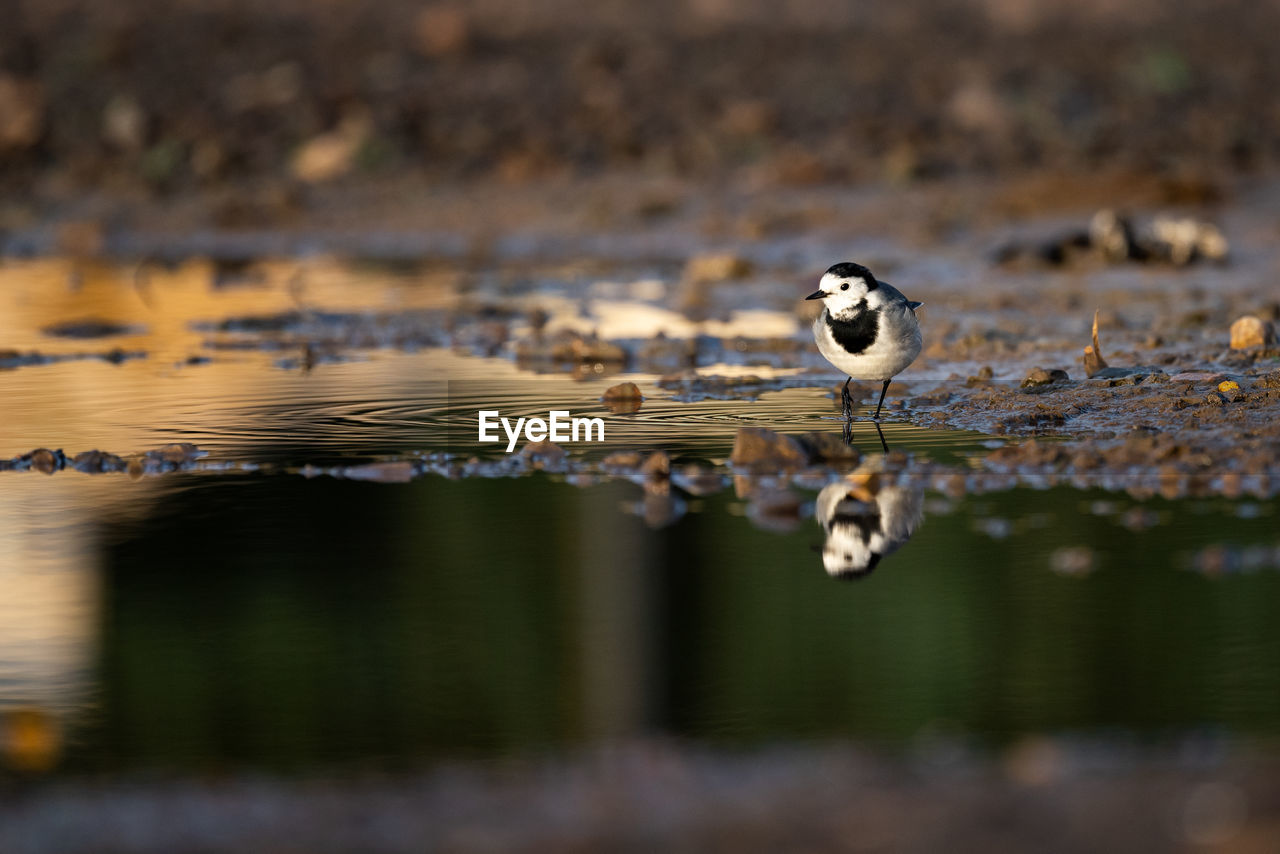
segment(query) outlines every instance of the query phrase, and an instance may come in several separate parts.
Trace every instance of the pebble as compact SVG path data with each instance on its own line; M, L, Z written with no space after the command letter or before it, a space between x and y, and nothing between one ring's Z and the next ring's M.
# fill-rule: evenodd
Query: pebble
M1069 376L1066 371L1059 369L1048 370L1037 367L1030 372L1021 384L1022 388L1034 387L1048 385L1069 380Z
M117 455L97 450L91 450L76 455L71 462L71 466L80 472L94 474L99 473L124 471L126 466L125 460Z
M616 414L629 414L639 410L644 399L638 386L631 382L624 382L613 386L606 390L601 399L604 403L606 409Z
M33 451L30 455L30 468L45 474L52 474L65 466L66 461L65 456L61 450L52 451L48 449L43 448Z
M734 469L759 472L800 470L809 464L809 454L801 442L793 437L777 433L765 427L739 427L730 459Z
M1230 327L1230 348L1239 350L1265 347L1275 342L1275 330L1271 323L1254 316L1246 315L1236 320Z
M607 389L602 396L602 400L607 401L630 400L642 400L644 399L638 386L632 382L625 382L613 386Z

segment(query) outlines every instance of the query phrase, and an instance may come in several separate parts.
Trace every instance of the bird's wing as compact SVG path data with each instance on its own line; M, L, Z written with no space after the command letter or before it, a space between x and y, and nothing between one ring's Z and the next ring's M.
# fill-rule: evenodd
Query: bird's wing
M883 294L888 297L887 302L905 305L914 308L922 303L913 303L906 298L900 291L890 284L882 280L877 280Z

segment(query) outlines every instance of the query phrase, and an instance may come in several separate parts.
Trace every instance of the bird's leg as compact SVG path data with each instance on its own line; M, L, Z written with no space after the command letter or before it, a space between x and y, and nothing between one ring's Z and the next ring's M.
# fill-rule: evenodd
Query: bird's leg
M878 421L873 421L873 422L882 445L883 452L887 454L889 451L885 437Z
M847 421L852 420L853 410L853 406L852 397L848 387L851 377L848 377L841 391L842 409L842 417Z
M873 418L878 421L885 396L891 382L891 379L886 379L884 383L875 414Z
M845 419L842 423L842 439L846 445L853 445L852 424L852 419Z

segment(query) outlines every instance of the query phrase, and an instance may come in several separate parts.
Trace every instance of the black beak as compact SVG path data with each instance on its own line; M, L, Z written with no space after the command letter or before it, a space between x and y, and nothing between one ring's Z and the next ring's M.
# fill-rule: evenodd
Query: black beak
M804 300L808 300L821 299L828 295L821 290L819 290L808 296Z

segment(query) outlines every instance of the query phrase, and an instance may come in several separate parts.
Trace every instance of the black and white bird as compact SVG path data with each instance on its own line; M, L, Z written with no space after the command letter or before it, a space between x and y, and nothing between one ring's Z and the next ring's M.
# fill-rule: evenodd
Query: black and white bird
M883 558L898 550L909 540L923 520L923 489L917 486L879 485L873 482L861 485L846 479L824 486L815 502L815 516L827 537L821 549L824 568L833 577L843 579L860 579L873 571Z
M913 362L922 349L921 331L915 312L923 303L909 300L893 286L879 280L865 267L848 261L832 265L821 278L819 290L808 296L807 300L824 300L824 309L814 323L813 330L818 349L825 358L848 377L842 391L842 410L846 420L852 419L852 401L848 386L851 379L883 381L883 386L874 418L878 420L887 390L893 378Z

